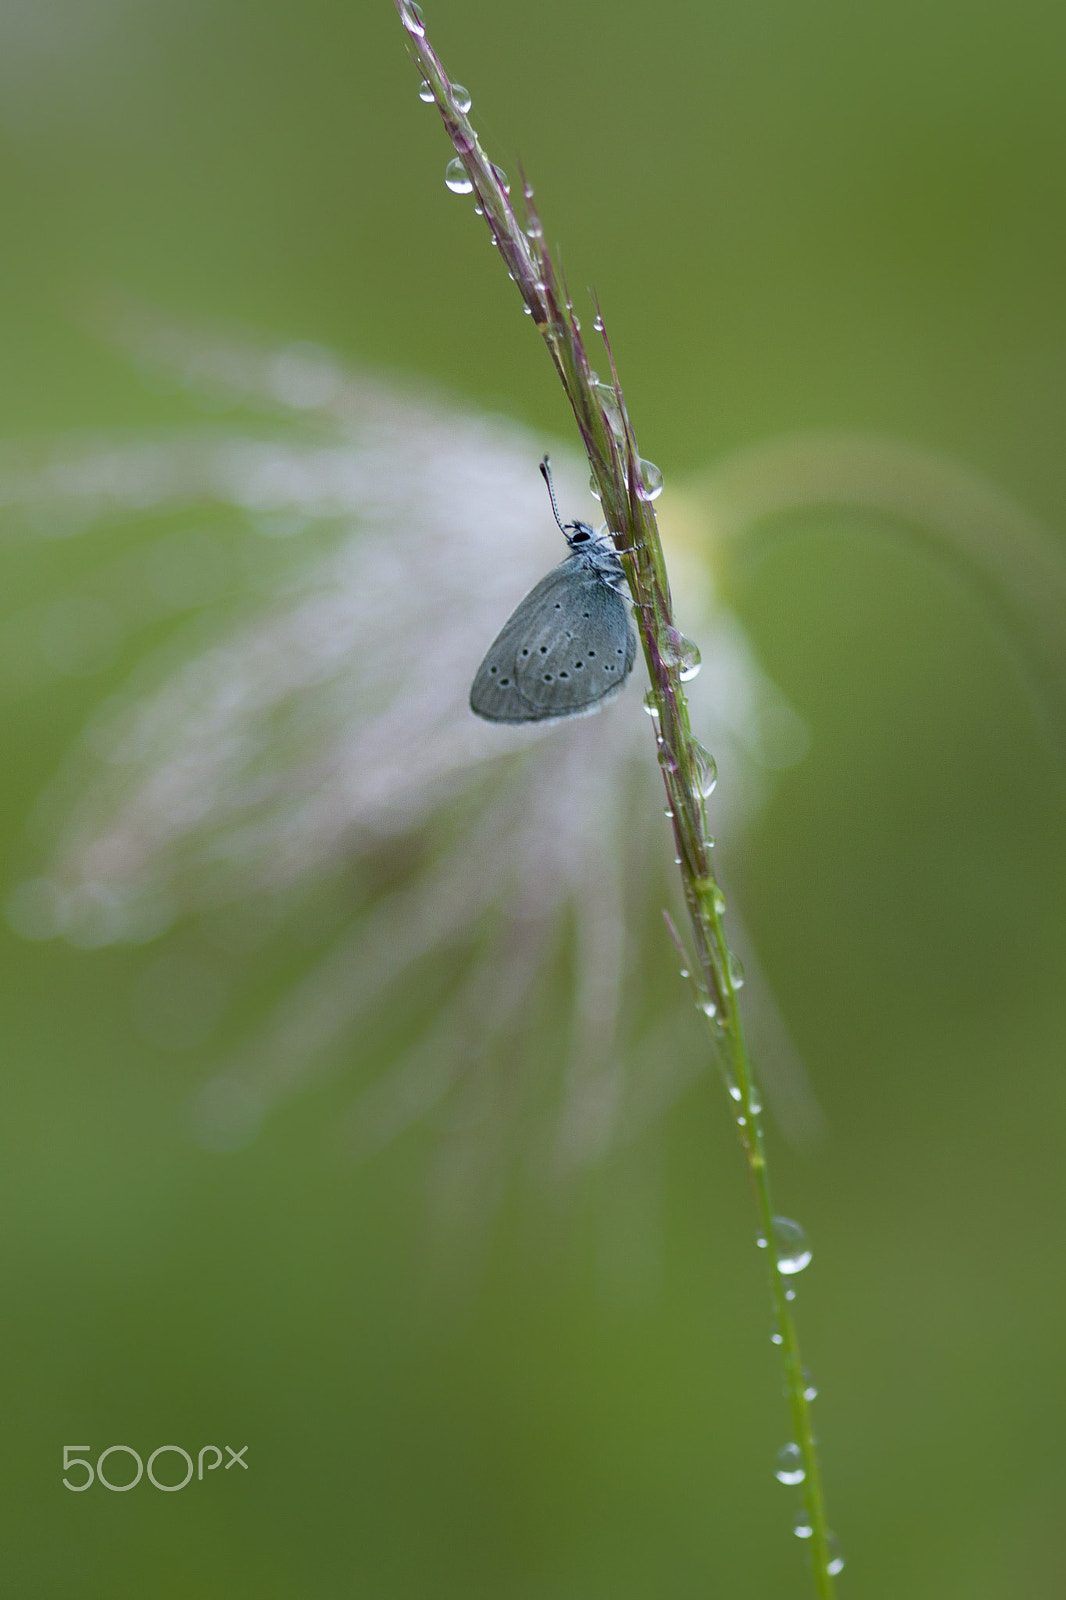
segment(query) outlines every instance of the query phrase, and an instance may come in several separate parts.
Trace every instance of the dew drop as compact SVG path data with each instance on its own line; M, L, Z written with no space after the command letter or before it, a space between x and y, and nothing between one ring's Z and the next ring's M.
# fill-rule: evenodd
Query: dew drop
M494 165L492 169L501 188L506 196L510 194L510 185L506 174L501 167Z
M728 957L728 977L731 988L736 991L743 987L744 981L744 974L743 967L738 957L730 950Z
M793 1523L793 1531L795 1536L801 1539L807 1539L812 1536L813 1530L808 1512L804 1509L796 1513Z
M475 204L474 211L475 216L484 216L484 211L480 204Z
M717 1014L717 1005L709 996L705 996L698 1002L698 1008L702 1011L704 1015L711 1019L715 1018Z
M424 79L421 83L418 91L419 99L425 103L433 103L435 99L434 91L429 81Z
M783 1335L778 1331L776 1330L771 1333L770 1338L771 1343L777 1346L783 1345Z
M818 1391L817 1386L808 1368L802 1368L803 1392L804 1398L808 1401L812 1401L818 1396Z
M674 753L665 743L661 743L657 755L658 762L664 770L673 773L678 770L678 762Z
M421 37L425 34L424 18L420 6L412 0L404 0L401 11L401 19L404 27L412 34Z
M804 1231L800 1225L792 1219L778 1216L773 1218L773 1234L775 1255L779 1271L783 1274L790 1275L800 1272L809 1264L812 1254Z
M643 458L639 462L642 498L648 501L653 501L659 498L663 489L663 476L660 468L655 463Z
M543 237L543 227L539 217L533 217L528 219L525 229L526 236L531 239L539 239Z
M693 641L675 629L669 628L661 653L666 666L679 668L679 674L683 681L689 681L697 675L700 669L701 659L699 649Z
M698 647L691 640L685 640L683 653L679 664L680 668L679 675L682 682L690 681L698 675L701 668L701 657Z
M757 1087L753 1081L750 1086L749 1095L749 1104L753 1115L757 1115L762 1112L763 1106Z
M593 326L594 330L602 333L604 330L604 323L602 317L598 314L594 317Z
M795 1485L803 1481L806 1475L802 1460L802 1454L799 1446L793 1441L782 1447L778 1452L775 1460L774 1475L782 1484Z
M473 191L474 186L461 160L457 157L448 162L445 171L445 183L450 191L459 194L469 194Z
M729 1093L732 1099L739 1103L742 1098L742 1092L739 1085L732 1081L729 1086ZM761 1247L765 1247L765 1239L761 1237L757 1240Z
M624 424L614 385L598 379L592 383L591 387L602 408L609 427L617 439L622 439L625 433Z
M599 489L596 480L594 476L590 476L589 485L590 493L598 502L601 498ZM657 711L653 714L658 715Z
M671 809L667 808L664 811L664 817L669 820L672 820L674 817L674 813Z
M643 699L643 705L645 710L648 715L654 718L660 718L660 709L655 691L650 687L645 693Z
M523 306L523 313L528 316L533 316L532 308L528 306Z
M697 787L701 796L707 798L712 794L717 782L717 768L713 757L699 741L692 741L692 750ZM685 678L685 672L680 675Z
M472 100L468 90L460 84L452 84L452 98L457 110L464 115L471 111Z
M680 968L680 974L683 978L687 979L690 977L690 973L688 969Z
M842 1571L845 1565L845 1561L840 1549L839 1542L835 1534L830 1533L827 1538L827 1545L829 1553L826 1570L829 1575L836 1576Z

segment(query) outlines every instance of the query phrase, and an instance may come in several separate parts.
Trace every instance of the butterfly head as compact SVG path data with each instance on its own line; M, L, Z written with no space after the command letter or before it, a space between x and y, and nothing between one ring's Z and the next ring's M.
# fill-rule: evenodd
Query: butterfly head
M591 526L581 521L575 521L561 526L571 550L577 550L592 543L596 537Z

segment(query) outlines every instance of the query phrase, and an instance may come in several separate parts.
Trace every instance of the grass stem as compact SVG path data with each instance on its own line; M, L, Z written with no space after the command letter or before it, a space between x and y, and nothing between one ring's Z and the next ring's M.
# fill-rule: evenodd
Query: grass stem
M486 157L465 108L428 39L421 12L410 0L394 0L407 34L409 49L438 107L456 156L450 168L449 186L474 195L504 263L547 346L572 409L603 510L625 567L651 686L648 698L695 952L694 985L728 1087L757 1212L760 1240L765 1244L770 1290L795 1443L803 1470L801 1496L816 1596L832 1600L837 1562L830 1541L810 1407L786 1273L781 1270L758 1096L745 1044L737 997L742 977L727 944L723 921L725 901L714 875L705 803L714 785L714 763L692 734L683 682L698 666L698 652L676 629L667 574L653 504L662 482L657 468L641 458L599 306L594 321L611 378L602 382L592 368L569 292L545 241L531 186L522 174L523 217L520 224L505 177ZM671 933L689 967L679 935L670 922Z

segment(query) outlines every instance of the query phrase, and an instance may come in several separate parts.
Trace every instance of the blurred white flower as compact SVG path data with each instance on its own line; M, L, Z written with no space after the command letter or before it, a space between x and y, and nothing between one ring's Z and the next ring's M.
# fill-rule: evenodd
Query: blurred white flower
M219 1151L248 1143L266 1115L357 1050L358 1029L379 998L421 1022L391 1068L362 1089L345 1122L349 1140L367 1150L429 1113L482 1132L463 1143L456 1171L487 1160L483 1126L537 1125L554 1168L592 1163L684 1087L703 1051L671 1041L652 982L641 983L649 910L673 895L670 840L638 671L624 696L597 716L547 728L490 727L468 712L467 689L488 641L533 582L564 553L536 467L544 443L512 424L346 374L326 352L304 346L273 352L144 323L136 331L137 354L215 400L260 412L256 427L223 424L160 436L58 441L36 463L9 458L0 471L0 506L50 537L135 514L187 520L109 566L94 595L66 595L7 621L0 653L23 678L94 669L138 626L189 610L194 621L136 667L124 691L99 707L44 803L52 834L46 867L10 895L9 921L28 938L62 937L84 946L154 939L180 918L218 960L252 948L280 928L303 925L316 949L255 1031L227 1054L193 1107L196 1138ZM689 686L694 726L719 763L715 832L733 834L759 801L764 767L799 754L803 729L759 669L736 621L716 603L693 510L668 492L662 506L682 624L702 645L703 671ZM181 1043L197 1043L223 1009L203 954L147 968L134 1007ZM524 1021L565 994L565 1014L547 1018L564 1068L551 1096L520 1064ZM556 445L551 452L564 514L589 516L583 466ZM772 1005L747 952L749 1008L774 1027ZM229 543L203 528L211 507L241 514ZM666 1005L684 1008L688 991L679 983ZM793 1122L810 1114L794 1095Z

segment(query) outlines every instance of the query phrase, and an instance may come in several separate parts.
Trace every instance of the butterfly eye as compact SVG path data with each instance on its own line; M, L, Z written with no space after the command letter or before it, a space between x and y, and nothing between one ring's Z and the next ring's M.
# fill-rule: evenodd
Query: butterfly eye
M589 540L590 536L586 531L578 531L571 535L569 542L573 545L574 544L586 542Z

